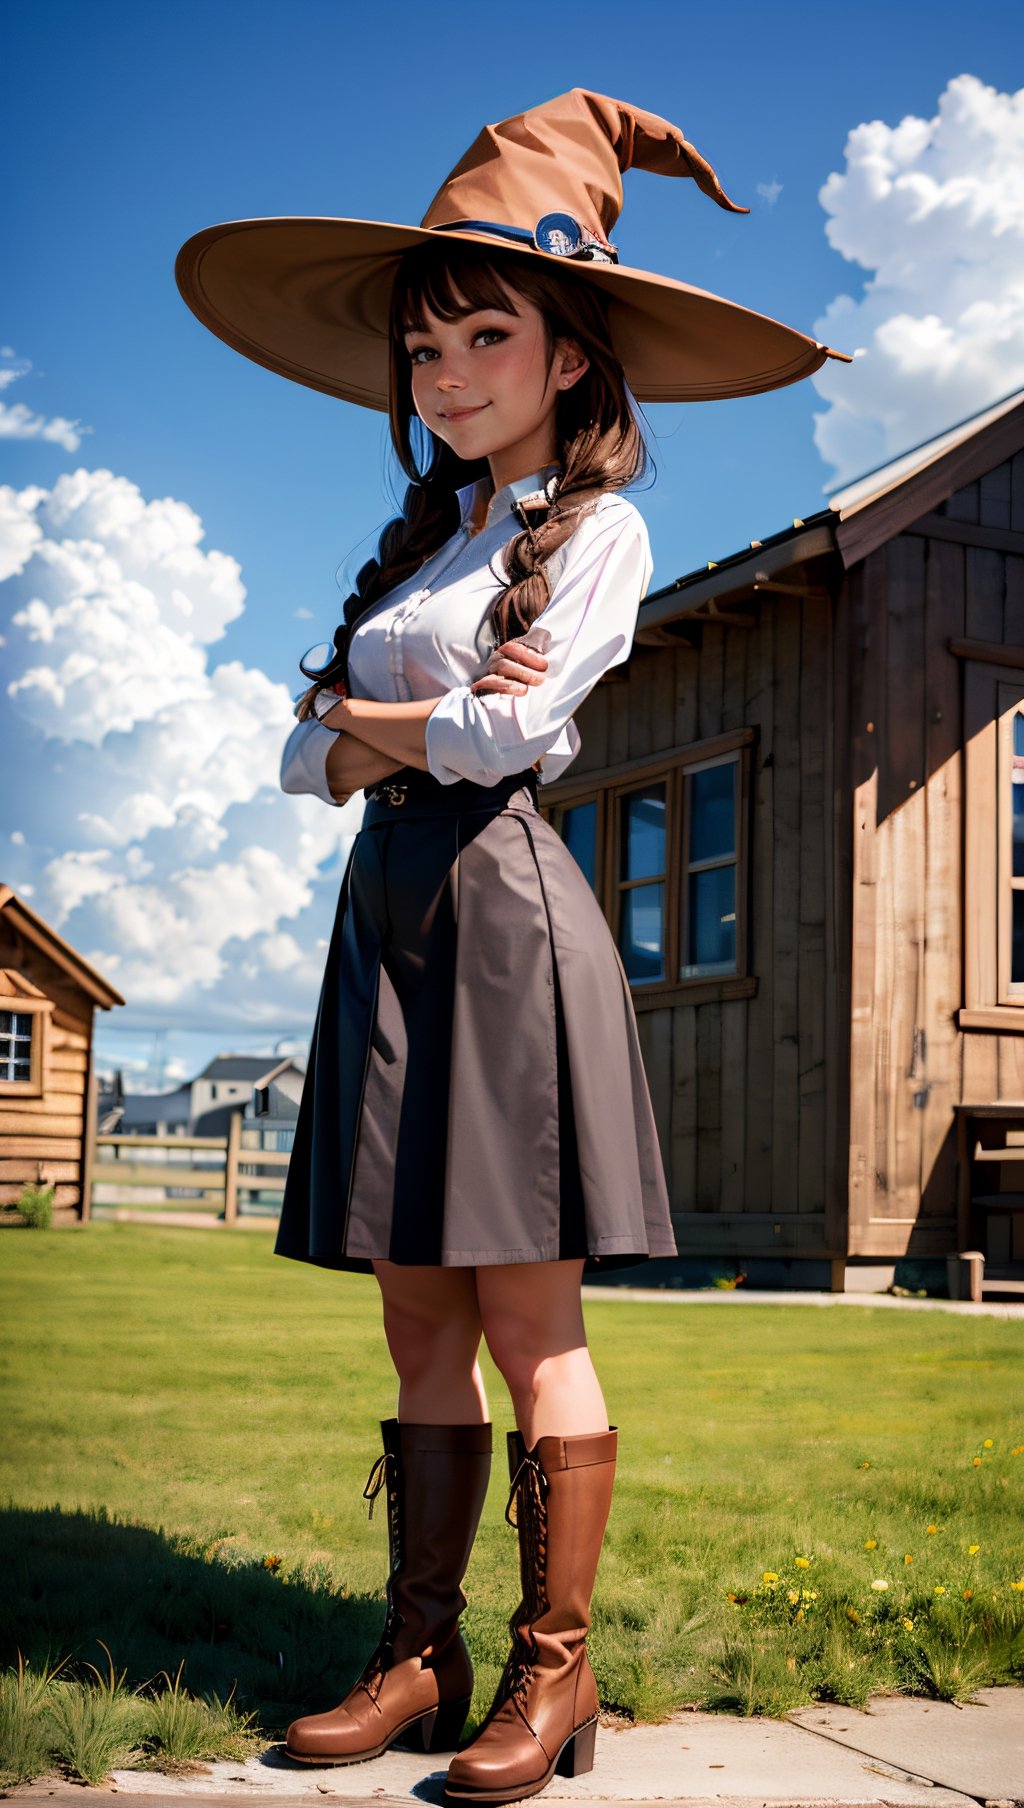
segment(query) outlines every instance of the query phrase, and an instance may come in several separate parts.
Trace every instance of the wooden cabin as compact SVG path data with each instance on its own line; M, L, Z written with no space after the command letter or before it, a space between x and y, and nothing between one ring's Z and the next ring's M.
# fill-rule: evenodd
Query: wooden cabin
M96 1115L92 1043L94 1010L124 1004L122 996L8 887L0 884L0 1207L16 1205L26 1183L55 1184L53 1223L88 1220L91 1153Z
M1024 1274L1024 831L1024 390L840 491L821 512L647 596L630 659L604 676L577 714L583 748L565 778L541 790L542 807L588 874L609 921L631 985L675 1215L681 1262L661 1265L670 1281L742 1269L750 1283L852 1288L945 1278L945 1257L971 1247L985 1252L988 1273Z

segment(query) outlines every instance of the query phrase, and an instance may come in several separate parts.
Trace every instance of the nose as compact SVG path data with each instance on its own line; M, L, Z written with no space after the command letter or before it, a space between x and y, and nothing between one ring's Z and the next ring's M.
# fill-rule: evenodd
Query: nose
M465 375L460 368L460 361L455 353L442 351L428 366L435 391L442 394L463 389L466 385Z

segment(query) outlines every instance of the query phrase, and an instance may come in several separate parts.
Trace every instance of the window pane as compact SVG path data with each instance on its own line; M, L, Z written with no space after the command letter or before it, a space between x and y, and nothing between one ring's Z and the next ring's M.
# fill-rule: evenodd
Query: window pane
M13 1063L13 1069L11 1076L14 1080L21 1081L21 1080L28 1081L31 1076L30 1063L27 1061L18 1060Z
M621 894L620 950L626 975L631 983L660 980L664 978L664 886L660 883L636 887Z
M1012 783L1012 873L1014 877L1024 877L1024 716L1019 711L1014 718L1013 764L1011 777Z
M735 921L735 865L729 865L690 874L687 967L725 971L735 971L736 948ZM690 976L684 968L683 977Z
M1014 888L1013 893L1011 983L1024 982L1024 890Z
M691 830L690 863L719 858L735 853L735 778L737 763L731 762L693 773L691 777Z
M621 865L620 878L624 880L658 876L665 872L665 784L661 783L627 794L622 798Z
M561 812L560 831L563 840L592 887L596 891L596 839L597 813L596 800L565 808Z

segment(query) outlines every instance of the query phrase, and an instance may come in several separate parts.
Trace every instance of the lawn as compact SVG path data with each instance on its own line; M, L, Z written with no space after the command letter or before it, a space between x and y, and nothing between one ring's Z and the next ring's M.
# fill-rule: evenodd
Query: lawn
M67 1657L105 1664L100 1639L132 1685L180 1665L191 1690L234 1697L270 1735L301 1709L332 1705L376 1639L386 1559L385 1514L368 1523L361 1489L396 1399L374 1282L275 1259L266 1234L97 1223L82 1231L7 1231L0 1243L5 1433L0 1471L7 1535L0 1665ZM986 1681L1024 1682L1024 1323L982 1316L771 1305L630 1303L612 1298L587 1304L589 1337L620 1439L619 1480L597 1588L591 1650L605 1707L648 1720L686 1703L772 1715L815 1698L858 1703L882 1688L957 1698ZM516 1599L514 1535L504 1523L504 1431L512 1424L501 1384L487 1367L497 1449L490 1494L467 1582L466 1630L477 1667L476 1717L485 1711L507 1649L505 1624Z

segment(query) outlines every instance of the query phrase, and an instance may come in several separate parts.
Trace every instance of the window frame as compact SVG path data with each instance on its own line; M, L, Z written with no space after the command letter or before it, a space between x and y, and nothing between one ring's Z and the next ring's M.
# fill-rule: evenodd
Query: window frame
M1012 813L1009 794L1013 716L1024 704L1024 669L1015 661L984 662L975 646L951 641L951 651L963 659L964 685L963 885L964 889L963 1004L957 1013L958 1028L1024 1033L1024 985L1018 993L1008 991L1012 946Z
M30 1016L32 1020L30 1051L30 1077L26 1080L11 1080L0 1073L0 1097L5 1099L40 1098L44 1095L44 1078L49 1046L49 1028L53 1005L52 1000L41 997L0 992L0 1011Z
M694 1003L756 996L758 981L750 972L749 893L752 772L758 730L749 726L578 776L573 775L539 788L538 800L542 815L560 835L560 811L591 801L596 802L595 892L618 949L621 915L622 884L619 879L619 829L623 815L618 802L628 792L662 781L666 787L665 978L628 986L635 1010L653 1009L676 1003ZM684 858L684 810L690 800L686 774L728 761L736 764L736 971L728 974L700 974L678 978L689 861Z

